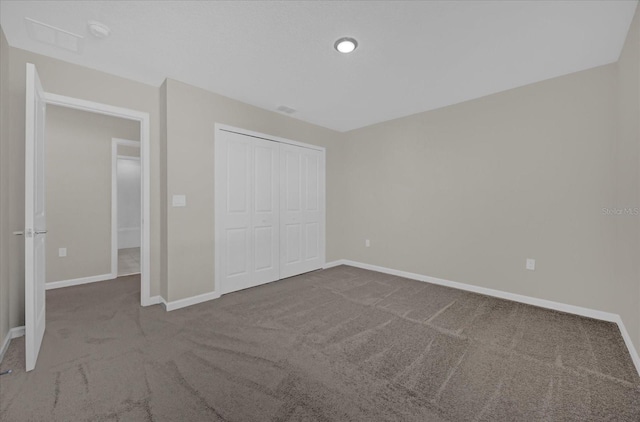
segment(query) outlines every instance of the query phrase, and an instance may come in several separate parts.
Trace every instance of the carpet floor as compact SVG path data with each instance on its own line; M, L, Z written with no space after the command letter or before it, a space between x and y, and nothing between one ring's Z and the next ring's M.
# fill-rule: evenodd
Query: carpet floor
M128 248L118 249L118 277L127 275L131 275L140 273L140 247L134 248Z
M168 313L161 306L139 307L139 276L47 291L47 328L36 370L24 373L24 338L13 340L0 369L13 369L15 373L0 377L0 421L514 421L588 421L595 420L640 421L640 380L616 325L342 265L226 295L219 299Z

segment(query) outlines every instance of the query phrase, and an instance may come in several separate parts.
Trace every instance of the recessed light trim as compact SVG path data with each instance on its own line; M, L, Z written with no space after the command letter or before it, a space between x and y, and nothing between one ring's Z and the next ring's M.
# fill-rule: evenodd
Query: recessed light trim
M339 53L345 54L352 53L358 46L358 42L354 38L348 37L343 37L339 39L334 43L334 47Z

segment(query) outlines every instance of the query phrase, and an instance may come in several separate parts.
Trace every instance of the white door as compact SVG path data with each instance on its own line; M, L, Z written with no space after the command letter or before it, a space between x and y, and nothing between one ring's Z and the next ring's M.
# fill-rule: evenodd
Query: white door
M216 143L216 185L218 205L218 220L217 247L221 294L228 293L279 279L278 225L279 221L279 152L277 143L226 131L217 131L218 139Z
M325 207L324 170L324 156L323 151L286 144L281 144L281 204L280 243L280 279L311 271L321 268L324 264L324 211Z
M252 269L254 277L254 286L280 279L279 266L279 188L279 161L280 155L278 143L271 141L253 138L253 152L252 175L253 179L252 194L252 229L253 251Z
M26 371L34 370L45 330L45 222L45 189L44 166L45 108L44 93L35 66L29 63L26 72L26 133L25 212L25 327Z

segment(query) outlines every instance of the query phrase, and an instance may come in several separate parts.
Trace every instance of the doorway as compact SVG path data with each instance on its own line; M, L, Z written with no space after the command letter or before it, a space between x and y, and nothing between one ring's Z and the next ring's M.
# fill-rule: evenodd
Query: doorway
M25 366L27 371L34 370L45 331L46 320L45 315L46 305L45 250L47 230L46 226L45 189L46 174L45 161L45 120L46 108L51 105L95 113L138 122L140 135L140 171L141 211L140 222L141 234L140 257L140 301L143 306L159 303L150 297L150 129L149 114L147 113L46 92L42 85L35 65L27 62L26 69L25 159L25 228L22 233L25 238Z
M140 273L141 219L141 177L140 154L140 143L136 141L117 138L113 138L111 154L112 173L111 214L111 254L112 278L132 275Z

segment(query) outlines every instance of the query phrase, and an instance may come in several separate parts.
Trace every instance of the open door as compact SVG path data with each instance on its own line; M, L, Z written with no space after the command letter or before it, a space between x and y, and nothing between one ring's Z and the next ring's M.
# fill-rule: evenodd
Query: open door
M34 64L28 63L26 69L26 123L25 204L25 329L26 371L34 370L45 330L45 241L46 235L45 222L45 190L44 165L45 107L44 92Z

